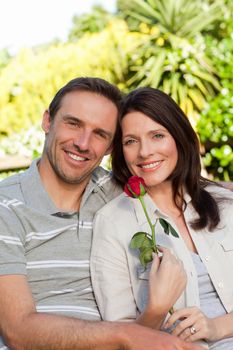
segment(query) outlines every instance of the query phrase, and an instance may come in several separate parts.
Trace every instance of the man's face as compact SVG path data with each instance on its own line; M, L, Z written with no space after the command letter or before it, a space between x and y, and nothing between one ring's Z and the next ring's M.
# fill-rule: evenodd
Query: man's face
M42 126L46 134L46 138L44 154L57 177L64 182L68 184L73 184L88 183L93 171L100 163L104 155L111 153L111 146L117 123L117 108L114 103L103 96L91 92L81 91L73 91L65 95L62 100L60 109L57 112L53 121L50 122L49 113L45 111Z

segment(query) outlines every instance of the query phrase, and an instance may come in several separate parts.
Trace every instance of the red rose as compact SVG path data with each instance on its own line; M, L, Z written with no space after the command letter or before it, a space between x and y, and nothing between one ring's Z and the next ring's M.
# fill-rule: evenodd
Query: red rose
M140 202L146 218L151 230L151 233L143 232L138 232L134 234L131 240L130 244L130 248L135 249L139 249L139 258L141 263L145 269L149 261L153 261L153 252L158 254L158 250L156 242L155 231L155 227L158 220L163 229L164 229L164 233L168 235L170 233L175 237L179 237L177 233L169 223L165 219L157 217L154 224L152 223L150 218L148 214L144 199L144 195L146 194L146 185L143 178L136 176L131 176L128 180L124 187L124 191L129 197L138 199Z
M131 176L128 180L128 181L124 187L124 191L128 196L133 198L137 198L140 196L144 196L146 192L145 185L146 187L146 185L143 178L136 176Z

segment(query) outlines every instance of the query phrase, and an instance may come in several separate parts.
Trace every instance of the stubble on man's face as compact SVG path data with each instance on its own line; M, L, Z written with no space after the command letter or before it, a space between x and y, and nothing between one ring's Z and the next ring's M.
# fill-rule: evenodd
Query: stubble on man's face
M117 119L117 108L111 101L104 97L93 93L76 91L68 94L64 97L61 106L54 119L50 124L46 137L44 152L51 168L58 179L67 184L78 184L88 182L94 170L99 164L111 145L112 139L115 132ZM80 140L88 136L88 142L84 145Z

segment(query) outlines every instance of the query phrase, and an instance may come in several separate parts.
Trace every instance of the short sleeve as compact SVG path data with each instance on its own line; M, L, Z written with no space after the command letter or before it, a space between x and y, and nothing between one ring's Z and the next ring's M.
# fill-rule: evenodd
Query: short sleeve
M23 226L16 213L17 210L15 210L19 202L17 200L0 198L0 275L13 274L22 274L26 275L26 261L24 251L24 233Z

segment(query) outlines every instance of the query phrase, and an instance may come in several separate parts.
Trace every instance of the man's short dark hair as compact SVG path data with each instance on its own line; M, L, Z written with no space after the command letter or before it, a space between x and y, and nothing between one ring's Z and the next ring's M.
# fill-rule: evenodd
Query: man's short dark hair
M115 104L119 111L122 99L122 95L119 89L114 85L101 78L89 77L79 77L70 81L58 91L51 102L49 106L49 112L51 120L53 120L57 112L61 106L61 102L63 97L68 93L74 91L85 91L95 93L105 97L111 101Z

